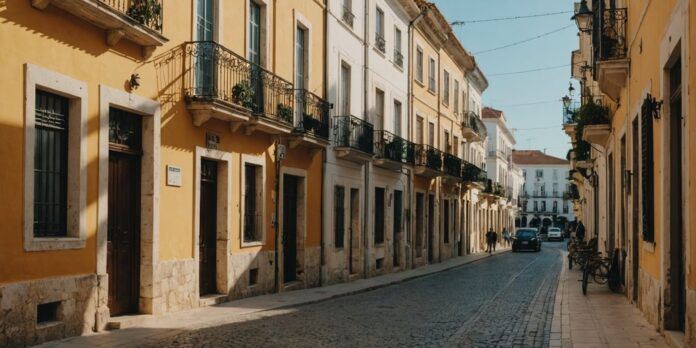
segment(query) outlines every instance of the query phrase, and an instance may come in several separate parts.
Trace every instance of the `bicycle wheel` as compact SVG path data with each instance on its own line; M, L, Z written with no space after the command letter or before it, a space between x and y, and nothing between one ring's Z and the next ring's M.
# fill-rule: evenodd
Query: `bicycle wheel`
M583 272L582 285L582 289L583 295L586 295L589 278L589 272L587 268L586 266Z
M593 275L593 281L599 284L605 284L607 281L609 276L610 264L606 261L599 261L593 268L592 277Z

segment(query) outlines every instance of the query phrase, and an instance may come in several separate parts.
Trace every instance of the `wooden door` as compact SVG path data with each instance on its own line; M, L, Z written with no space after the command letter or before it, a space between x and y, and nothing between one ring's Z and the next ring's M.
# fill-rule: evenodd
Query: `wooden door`
M203 159L201 163L200 204L199 239L199 287L201 295L216 293L216 254L217 220L217 162Z
M427 251L428 257L428 261L432 262L434 258L434 232L435 226L434 222L435 206L435 195L429 195L428 200L428 226L427 245L428 249Z
M110 146L109 157L108 216L107 257L107 272L109 276L109 289L108 304L111 315L118 315L138 312L140 277L140 208L141 156L140 139L141 117L113 108L110 112L110 132L109 136Z
M297 177L289 175L284 175L283 190L283 258L284 282L291 282L296 280L297 266L297 205L298 201L297 192Z
M360 267L359 260L360 262L360 208L359 189L351 188L350 193L350 225L349 232L350 236L349 238L350 242L349 257L349 274L355 274Z

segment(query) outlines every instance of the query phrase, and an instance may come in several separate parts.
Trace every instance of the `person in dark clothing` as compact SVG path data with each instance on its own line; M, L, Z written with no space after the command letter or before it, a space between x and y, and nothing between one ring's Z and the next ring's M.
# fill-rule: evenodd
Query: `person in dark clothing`
M487 247L486 253L487 251L490 255L494 250L494 247L495 239L497 239L497 235L495 233L492 229L492 228L485 234Z
M584 240L585 236L585 228L583 223L581 222L583 221L579 221L578 225L577 225L575 233L576 237L576 239L580 241Z

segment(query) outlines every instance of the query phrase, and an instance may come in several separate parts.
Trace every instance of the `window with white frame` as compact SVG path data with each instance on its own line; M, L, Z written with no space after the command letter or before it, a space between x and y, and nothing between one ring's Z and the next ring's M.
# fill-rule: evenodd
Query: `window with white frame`
M397 27L395 27L394 36L394 61L399 67L403 67L402 41L402 34L401 30Z
M449 72L445 70L444 73L444 79L443 104L448 105L449 105L450 95L450 76Z
M385 46L385 21L384 23L385 18L383 10L377 6L376 10L375 23L375 40L377 49L385 53L386 44Z
M436 91L436 64L434 59L430 57L429 62L429 76L428 89L431 93Z
M455 79L454 82L454 93L453 110L455 114L459 114L459 81Z
M424 60L423 49L419 46L417 46L416 53L416 79L417 81L422 83L423 82L424 74Z

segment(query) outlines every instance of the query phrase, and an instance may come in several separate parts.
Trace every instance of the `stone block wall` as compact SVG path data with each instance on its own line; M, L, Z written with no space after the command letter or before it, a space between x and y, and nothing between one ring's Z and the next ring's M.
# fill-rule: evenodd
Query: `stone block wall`
M639 270L639 307L649 322L656 327L660 327L660 323L662 296L661 297L662 290L659 281L646 272L642 269Z
M270 293L274 291L274 251L265 251L256 253L251 252L247 253L236 252L229 256L229 263L228 272L230 288L228 295L230 300ZM254 268L257 273L256 285L250 285L250 273Z
M197 274L199 265L197 261L192 258L187 260L174 260L161 262L159 266L160 290L164 308L164 312L172 312L190 309L198 307L199 301L199 287Z
M96 274L54 278L9 284L0 286L0 346L25 345L34 345L49 341L88 333L95 330L95 320L98 303L97 289L98 285ZM55 320L48 321L43 323L37 323L37 306L42 304L58 302L55 313Z

